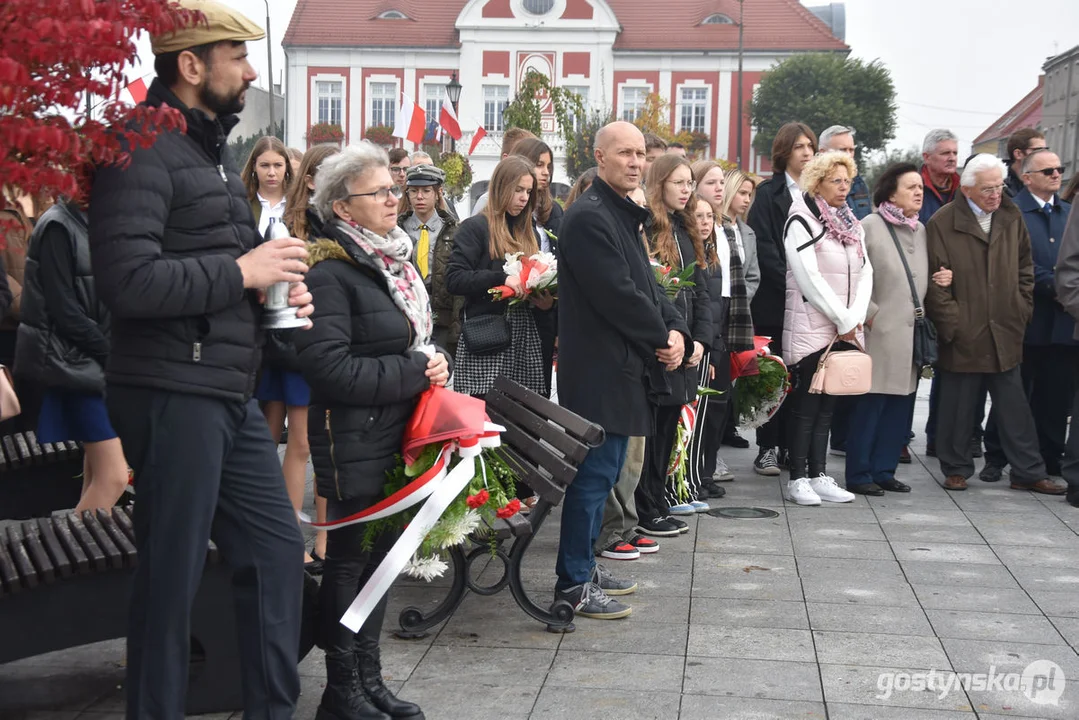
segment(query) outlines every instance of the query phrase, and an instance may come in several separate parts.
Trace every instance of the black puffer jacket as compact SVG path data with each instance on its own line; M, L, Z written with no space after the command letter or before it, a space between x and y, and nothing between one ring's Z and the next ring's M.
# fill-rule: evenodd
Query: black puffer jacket
M379 494L401 450L403 434L419 395L431 385L425 375L428 358L424 353L408 350L414 335L411 323L394 303L382 275L372 259L331 223L326 227L326 238L309 245L310 271L305 279L314 299L313 328L293 334L304 376L313 391L309 411L308 435L319 494L334 501Z
M714 340L713 314L708 289L707 271L698 264L694 269L692 280L694 287L686 287L679 292L673 303L688 327L693 341L701 343L707 353ZM699 368L684 365L678 369L667 373L672 390L671 395L659 398L658 404L662 406L683 405L695 399L698 385ZM673 213L669 216L682 259L682 267L696 262L695 249L680 215ZM654 233L650 216L645 229L654 251ZM687 360L693 351L692 346L686 346Z
M58 202L41 216L34 229L26 254L21 323L18 330L15 369L17 375L45 387L99 395L105 388L104 364L108 353L108 312L97 299L91 267L86 216L76 207L66 202Z
M100 168L94 181L89 208L92 261L98 294L112 313L112 347L106 372L108 384L148 387L246 402L253 392L263 338L258 326L262 312L255 292L245 290L237 259L260 243L245 189L227 151L227 133L237 122L236 115L211 119L200 111L188 108L157 78L150 87L146 104L157 107L164 103L183 112L187 131L162 133L150 148L133 150L129 166Z

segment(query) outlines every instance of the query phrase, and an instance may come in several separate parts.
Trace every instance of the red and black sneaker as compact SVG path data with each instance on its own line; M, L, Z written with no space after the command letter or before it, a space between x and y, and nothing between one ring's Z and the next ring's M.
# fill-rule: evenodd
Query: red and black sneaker
M658 552L660 546L658 542L642 535L633 535L628 541L628 544L638 550L642 554L648 554Z
M616 541L609 545L600 552L600 556L608 559L625 560L634 560L640 558L640 551L632 545L622 541Z

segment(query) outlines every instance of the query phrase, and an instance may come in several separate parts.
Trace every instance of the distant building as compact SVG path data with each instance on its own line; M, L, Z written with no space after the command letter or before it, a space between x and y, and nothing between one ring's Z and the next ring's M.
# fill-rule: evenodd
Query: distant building
M1047 60L1042 68L1046 78L1042 113L1041 126L1046 135L1047 144L1060 158L1065 168L1065 181L1079 170L1079 140L1076 135L1079 130L1079 45L1065 52Z
M239 114L240 121L229 133L230 140L234 141L239 138L263 134L270 125L269 98L269 91L252 85L247 89L244 111ZM277 87L274 97L274 117L277 124L282 124L285 117L285 97L278 92L281 88Z
M1014 132L1024 128L1036 128L1040 126L1043 114L1043 93L1045 82L1045 75L1038 78L1038 86L999 118L973 141L972 153L989 153L1003 159L1007 158L1007 141Z
M592 109L610 108L619 119L634 120L650 92L658 92L670 105L670 122L676 131L689 130L708 135L710 156L736 159L737 122L743 122L743 158L750 169L768 174L771 165L752 150L753 128L737 106L738 2L723 0L657 2L653 0L299 0L284 38L288 97L287 144L304 148L308 128L321 121L341 125L347 142L357 142L373 126L392 126L402 93L411 96L431 118L437 116L453 71L463 87L458 112L466 149L476 126L482 123L488 134L471 158L476 181L486 180L499 158L504 111L529 69L544 73L554 85L575 90ZM802 51L850 53L842 38L846 18L839 3L811 11L795 0L754 0L744 4L743 100L749 101L764 72L775 63ZM543 115L544 138L555 152L555 182L567 181L553 109Z

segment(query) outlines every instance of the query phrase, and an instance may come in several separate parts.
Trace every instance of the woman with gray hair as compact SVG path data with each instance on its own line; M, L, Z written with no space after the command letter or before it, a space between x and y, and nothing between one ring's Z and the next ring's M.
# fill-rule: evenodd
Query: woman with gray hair
M845 202L857 169L846 153L830 152L815 156L803 169L799 182L804 192L793 200L784 232L784 244L787 262L783 358L789 367L792 387L789 427L789 480L782 491L786 499L801 505L819 505L821 501L850 502L855 498L825 473L831 419L836 397L809 392L812 379L822 355L831 346L838 350L864 347L863 325L872 295L873 273L866 251L862 226Z
M410 262L413 242L396 224L400 188L392 181L386 151L365 141L323 161L315 180L314 206L325 224L322 238L309 245L307 284L317 304L311 330L294 337L304 375L311 388L309 439L319 494L327 498L330 521L361 511L382 499L386 473L394 468L405 429L420 394L433 385L445 386L451 372L445 355L431 343L432 315L424 280ZM384 684L380 667L379 636L387 604L384 598L356 635L338 622L396 538L384 532L372 548L364 548L364 525L357 524L330 531L319 603L328 680L316 718L320 720L351 720L355 718L424 718L419 706L397 699Z

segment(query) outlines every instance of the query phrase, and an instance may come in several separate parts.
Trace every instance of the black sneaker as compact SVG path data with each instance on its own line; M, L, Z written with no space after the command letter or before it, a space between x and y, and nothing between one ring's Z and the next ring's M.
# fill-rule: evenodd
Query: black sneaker
M601 564L597 563L594 567L590 578L591 582L599 586L600 589L609 596L615 596L632 594L637 590L638 586L637 582L629 580L622 580L615 577Z
M777 463L780 468L785 469L789 469L789 452L784 449L780 449L777 454Z
M777 460L775 450L771 448L761 450L753 464L755 472L760 475L767 476L779 476L781 472Z
M980 480L987 482L999 482L1002 478L1003 468L999 466L989 463L987 463L984 468L980 471L979 476Z
M595 583L587 582L564 590L556 591L556 599L568 601L574 608L576 615L596 619L617 619L626 617L631 614L631 608L611 598L599 587Z
M669 522L664 518L658 518L650 520L640 520L635 529L645 535L665 537L677 536L680 532L677 526Z
M625 560L634 560L640 558L640 552L637 548L621 540L617 540L606 547L598 554L602 557L610 559Z
M668 516L663 519L677 528L678 533L687 533L689 529L688 524L672 516Z
M1070 488L1066 495L1066 499L1068 503L1074 507L1079 508L1079 488Z
M980 438L974 438L971 442L971 456L974 458L979 458L983 457L983 451L982 442Z
M747 449L750 445L749 441L739 435L737 430L731 430L722 438L722 445L728 446L741 449Z

